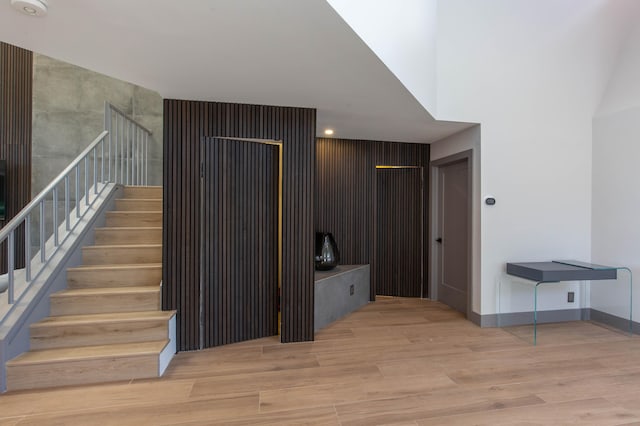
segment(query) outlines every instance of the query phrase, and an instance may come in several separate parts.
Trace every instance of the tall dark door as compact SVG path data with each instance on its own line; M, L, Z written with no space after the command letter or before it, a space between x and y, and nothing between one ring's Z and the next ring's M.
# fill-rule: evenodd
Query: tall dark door
M421 297L422 279L422 172L422 168L377 168L376 173L376 256L375 261L376 275L376 294L381 295L409 297Z
M469 174L468 159L448 165L439 167L439 239L438 296L438 300L461 312L466 314L468 305L469 269L469 211L470 207L469 190Z
M279 204L279 152L277 146L253 142L215 138L203 141L201 145L202 170L201 201L202 228L201 241L200 338L202 347L210 347L278 334L278 318L277 305L279 270L278 220Z

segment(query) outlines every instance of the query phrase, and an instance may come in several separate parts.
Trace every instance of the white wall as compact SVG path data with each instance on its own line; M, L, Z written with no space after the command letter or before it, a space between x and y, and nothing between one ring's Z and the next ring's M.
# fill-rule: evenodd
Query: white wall
M481 314L496 313L496 284L508 261L540 261L554 259L591 259L591 202L592 120L614 63L625 27L629 28L628 10L634 2L594 0L575 1L571 0L487 0L480 2L464 0L445 0L438 3L437 85L438 91L438 119L478 122L482 125L481 197L491 193L498 201L492 209L482 207L481 225L482 285ZM577 307L566 303L567 287L543 292L540 309L560 309ZM513 297L531 300L528 291Z
M480 171L481 155L480 149L481 135L481 127L477 125L431 144L430 157L432 162L462 152L472 150L472 171L473 175L472 198L472 260L472 274L471 278L472 298L472 311L481 314L481 241L480 237L481 221L481 204L480 189L481 175ZM437 186L437 174L434 170L432 174L432 194L436 194ZM437 279L435 275L437 271L432 266L432 284ZM436 220L432 222L432 236L437 228ZM435 217L433 210L431 217ZM437 248L432 245L432 250Z
M632 0L485 0L481 2L465 0L447 0L434 2L380 0L376 1L328 0L331 4L416 97L437 119L481 123L482 129L479 188L473 199L477 203L491 193L498 201L495 207L479 206L481 258L480 265L481 301L474 301L474 310L484 315L498 312L497 302L496 285L502 278L506 262L563 259L590 260L592 252L592 158L592 120L605 91L623 41L637 16L640 2ZM576 285L566 284L543 291L540 309L576 308L578 304L566 304L566 291L577 291L577 300L589 301ZM610 87L618 102L605 99L609 109L628 105L636 94L627 90L627 81L639 74L626 68ZM505 310L521 310L532 304L530 290L515 290ZM432 158L461 149L460 139L433 144ZM419 32L411 28L436 27L435 60L433 56L433 34L423 35L424 45L412 41ZM431 100L433 72L425 73L435 63L435 77L436 101ZM425 16L436 11L436 23Z
M397 77L432 116L436 116L436 45L437 23L437 0L326 0L336 10L358 35Z
M636 107L640 105L640 84L639 80L640 72L640 23L637 18L635 28L630 32L629 36L625 41L613 73L612 74L598 110L597 116L609 115L616 112L622 111ZM636 18L640 17L640 13L636 13Z
M474 310L484 315L498 312L496 286L503 274L506 262L563 259L591 260L592 220L592 120L604 93L621 46L638 15L640 2L633 0L483 0L403 1L327 0L416 97L437 119L480 123L482 129L479 188L475 197L476 204L489 194L496 196L497 204L491 208L479 206L481 251L480 272L481 301L474 301ZM566 291L577 291L577 300L589 301L577 285L565 284L543 291L540 306L542 310L576 308L577 304L566 304ZM502 312L531 309L532 303L531 290L515 290L509 297L509 303L501 306ZM433 34L422 35L424 45L412 41L419 32L411 28L436 27L435 60L433 56ZM461 148L451 140L433 146L432 157ZM628 70L615 92L627 95L623 103L629 103L626 80L639 75ZM436 101L432 100L434 72L427 71L435 64L435 79ZM436 23L426 16L434 11L437 15Z
M598 114L593 121L593 197L592 230L592 257L595 262L614 265L624 265L632 268L637 280L640 274L640 193L636 186L640 179L640 169L638 165L640 152L640 26L637 26L626 42L605 94ZM593 283L591 291L593 308L622 317L628 316L628 292L625 273L620 271L621 283ZM633 305L636 312L640 309L640 295L637 290Z

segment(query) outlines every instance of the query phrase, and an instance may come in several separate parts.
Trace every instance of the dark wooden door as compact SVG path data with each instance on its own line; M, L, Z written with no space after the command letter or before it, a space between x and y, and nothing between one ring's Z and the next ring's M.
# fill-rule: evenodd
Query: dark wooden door
M277 304L279 273L278 219L279 203L279 154L277 146L255 142L213 138L204 140L201 145L202 164L201 207L201 265L200 311L201 347L210 347L278 334L278 317Z
M377 168L376 173L376 272L376 294L381 295L409 297L421 297L422 279L422 181L422 168Z
M468 306L469 270L469 211L470 207L469 188L469 171L468 160L463 160L452 164L439 167L439 239L438 300L461 312L466 314Z

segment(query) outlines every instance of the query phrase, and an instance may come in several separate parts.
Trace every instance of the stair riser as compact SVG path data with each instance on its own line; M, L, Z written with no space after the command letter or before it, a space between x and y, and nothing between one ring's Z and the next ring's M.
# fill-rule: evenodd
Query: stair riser
M85 265L130 264L157 263L162 263L162 250L161 246L153 247L142 247L134 246L130 247L104 248L97 246L92 247L85 247L83 250L83 264Z
M129 343L164 340L168 338L168 321L164 320L152 319L154 320L122 322L107 324L102 323L94 324L41 326L35 325L30 328L30 342L32 350L37 350L83 346Z
M76 315L118 312L127 312L156 311L160 309L160 293L159 289L153 293L104 295L92 296L67 296L69 295L52 296L50 306L50 316Z
M107 227L162 227L162 213L154 212L145 212L141 213L137 212L107 212L105 223Z
M123 198L130 199L162 199L163 195L162 187L124 187Z
M67 270L67 276L68 288L72 289L87 288L118 287L145 286L158 286L162 278L162 269L160 266L156 268L148 268L130 269L111 271L97 270L99 271L83 270Z
M162 199L153 199L149 200L143 199L117 199L116 202L116 211L128 211L151 212L158 212L162 211Z
M151 230L134 228L130 229L124 228L120 229L116 228L111 228L107 229L96 229L95 234L95 245L102 245L137 244L162 244L162 229L160 228Z
M89 359L80 361L56 362L33 365L17 366L7 366L7 387L10 391L40 388L120 381L158 377L159 355L155 354L149 355L128 357L124 356L101 359Z

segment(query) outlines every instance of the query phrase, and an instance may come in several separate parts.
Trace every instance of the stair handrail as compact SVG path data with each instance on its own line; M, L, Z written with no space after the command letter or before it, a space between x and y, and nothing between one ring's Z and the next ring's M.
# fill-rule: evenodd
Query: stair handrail
M105 101L104 130L53 180L0 230L0 244L5 243L7 255L7 274L0 276L0 293L6 290L9 309L4 312L0 309L0 326L26 292L27 288L43 271L79 222L91 208L108 184L146 185L148 177L148 148L151 131L110 103ZM24 272L16 268L16 233L24 234L24 252L19 254L24 256ZM39 214L38 233L39 247L33 247L31 239L33 217ZM26 284L22 290L20 295L16 297L15 290L16 275L18 271ZM60 197L60 186L63 186L64 219L59 221ZM52 219L46 220L46 205L48 201L52 203ZM32 249L40 250L32 257ZM76 191L71 191L72 180Z

